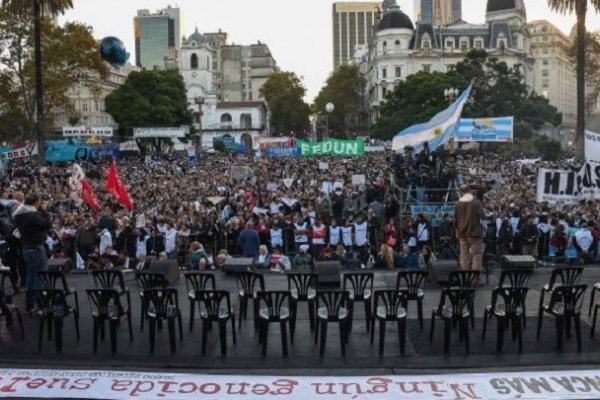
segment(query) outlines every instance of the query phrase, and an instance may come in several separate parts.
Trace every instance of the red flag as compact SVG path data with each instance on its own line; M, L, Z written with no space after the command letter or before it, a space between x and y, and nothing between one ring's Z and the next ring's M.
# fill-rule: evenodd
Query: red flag
M112 160L107 178L106 186L106 190L110 193L117 198L119 204L123 205L130 209L133 209L133 205L125 187L118 174L115 160Z
M80 196L84 203L88 205L92 209L98 212L101 208L97 197L87 178L84 178L81 183L81 189Z

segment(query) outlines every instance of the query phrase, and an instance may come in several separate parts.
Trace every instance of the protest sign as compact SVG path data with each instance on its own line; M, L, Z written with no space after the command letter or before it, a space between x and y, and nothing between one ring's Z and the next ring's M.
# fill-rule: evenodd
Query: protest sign
M456 134L456 142L512 142L513 138L513 117L502 117L498 118L461 119Z
M319 170L328 170L329 168L329 164L325 162L319 162Z
M583 199L587 200L600 199L600 164L585 163L579 171L557 170L540 168L538 171L537 188L536 198L537 202L547 202L553 204L557 203L566 204L573 204Z
M366 183L366 179L365 175L353 175L352 178L352 184L355 185L363 185Z
M243 180L252 177L252 171L249 167L245 166L232 166L230 169L230 173L232 178L236 180Z
M73 398L125 400L134 398L155 399L239 400L252 398L301 400L310 399L332 400L349 399L404 400L513 399L517 398L554 400L561 399L596 399L600 397L600 379L596 370L531 371L430 375L332 376L289 376L282 373L278 376L238 375L210 375L157 372L59 370L5 369L0 371L0 398Z
M269 191L276 191L278 189L278 185L276 183L272 182L271 182L267 184L266 189Z
M283 181L284 185L288 188L290 188L292 185L294 180L290 178L284 178Z
M585 131L585 157L588 162L595 163L600 163L600 134L589 131Z
M37 142L33 142L23 147L17 148L10 150L3 151L0 155L0 159L5 160L9 160L30 157L38 154L38 146Z
M328 138L321 142L310 142L299 140L296 141L296 145L300 150L301 156L333 155L340 156L364 156L364 142L361 140L343 140Z
M453 204L446 204L444 205L411 205L411 216L414 220L419 214L424 214L429 216L431 225L433 227L439 227L442 221L444 214L454 215L455 205Z
M297 199L293 199L288 197L283 197L282 196L281 201L289 207L291 207L299 201Z

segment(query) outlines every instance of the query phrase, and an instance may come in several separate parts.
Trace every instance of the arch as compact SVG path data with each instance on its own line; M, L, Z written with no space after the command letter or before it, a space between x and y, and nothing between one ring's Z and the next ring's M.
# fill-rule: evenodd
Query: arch
M241 114L240 117L240 128L243 129L251 129L252 127L252 116L249 114Z
M383 54L386 54L387 52L387 41L383 41Z
M232 118L230 114L229 113L225 113L221 115L220 120L222 124L231 124L232 120Z
M394 44L395 44L395 50L398 54L400 52L401 48L401 44L400 40L396 40Z
M246 151L252 151L253 147L253 142L251 134L245 133L243 135L242 133L240 140L241 144L245 147Z
M192 69L198 69L198 57L196 53L193 53L190 58L191 68Z

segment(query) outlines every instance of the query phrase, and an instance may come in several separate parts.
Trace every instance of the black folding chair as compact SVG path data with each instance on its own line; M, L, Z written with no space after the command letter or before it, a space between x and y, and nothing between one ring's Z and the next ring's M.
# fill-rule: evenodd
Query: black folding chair
M13 298L14 290L12 278L8 270L0 270L0 318L4 317L6 321L6 325L8 329L12 327L13 314L17 315L17 319L21 333L22 338L24 339L24 330L21 315L18 306L13 303Z
M372 300L373 290L374 272L360 272L347 272L343 274L343 290L348 290L348 307L350 314L348 321L348 332L352 332L352 322L354 318L354 302L363 302L365 314L367 332L369 332L371 319Z
M131 301L129 288L125 284L124 276L122 270L112 269L108 270L96 270L92 271L92 275L96 289L112 289L117 291L120 297L124 297L126 301L126 306L122 307L128 314L127 318L131 319Z
M329 322L338 322L340 331L340 342L342 355L345 355L345 347L348 341L349 329L348 327L351 314L348 309L349 297L348 291L344 290L327 290L323 291L319 290L317 293L317 321L315 333L315 344L318 342L320 329L320 355L323 356L324 354L327 336L327 326Z
M165 289L146 289L145 294L148 304L146 313L149 323L149 333L151 354L154 354L156 326L161 327L161 321L166 320L168 328L170 347L171 354L176 352L176 344L175 321L177 318L180 336L180 340L183 340L182 323L181 313L179 306L177 289L173 288L167 288Z
M552 293L555 288L559 286L573 286L579 284L583 271L583 267L561 266L553 269L551 274L550 281L542 287L540 294L540 300L538 310L538 322L543 316L543 309L545 294Z
M402 292L406 300L405 308L407 308L408 301L417 301L417 309L420 327L423 331L423 311L422 307L424 295L423 286L427 276L427 272L422 270L404 270L398 272L396 283L396 290Z
M475 289L480 281L480 271L476 270L459 270L450 272L447 286L448 288L471 289ZM470 316L471 320L471 326L474 330L475 319L474 308L474 304L472 301L469 305Z
M239 305L240 309L239 316L239 329L241 330L242 319L246 319L247 317L248 300L252 300L254 317L253 318L255 331L258 331L258 305L257 292L266 290L265 289L264 277L262 273L246 271L236 273L236 280L238 287Z
M76 314L76 307L67 304L65 292L61 289L34 289L32 292L34 300L37 305L37 314L39 318L38 351L42 350L42 342L44 330L44 326L47 322L48 340L52 340L52 329L54 326L54 334L55 348L57 353L62 352L62 338L63 322L64 318L70 314L74 314L77 341L80 337L79 330L78 318Z
M38 276L42 282L44 288L49 289L59 289L63 290L64 294L67 299L72 296L74 299L74 306L73 310L75 318L78 319L80 314L79 315L80 307L79 309L78 295L77 291L72 287L67 284L65 274L61 271L52 270L54 271L42 271L38 272Z
M159 289L164 289L168 287L168 282L163 274L155 272L145 271L136 271L135 274L136 280L138 284L140 301L140 331L143 331L144 321L147 316L147 311L149 303L146 293L148 290Z
M376 290L374 293L374 307L373 318L371 328L371 345L374 341L375 323L376 318L379 322L379 356L383 355L385 339L386 322L397 322L398 328L398 334L401 354L405 354L406 322L407 313L404 307L407 300L407 292L395 290Z
M266 355L268 336L268 328L271 323L279 323L280 327L282 344L282 350L284 355L288 356L287 335L287 329L286 324L289 324L291 319L291 304L293 300L289 291L259 291L257 295L259 306L259 341L263 346L263 356Z
M512 340L518 339L519 352L523 351L522 339L523 329L522 322L525 311L524 307L528 288L522 287L498 287L493 290L491 304L484 309L482 339L484 342L486 333L487 321L492 316L497 319L497 352L502 352L503 344L504 332L509 323L512 327Z
M105 322L108 320L111 344L111 352L116 355L117 349L117 328L121 317L126 316L129 330L130 342L133 342L133 337L131 315L129 308L122 305L120 298L121 296L118 290L114 289L87 289L86 291L90 307L93 320L94 335L93 344L93 353L97 352L98 339L99 333L102 342L105 338Z
M578 351L581 351L581 339L580 320L583 297L588 285L578 285L568 286L555 286L551 293L550 302L542 305L540 317L538 320L537 340L539 340L542 324L542 317L544 312L554 316L556 320L557 350L561 351L563 348L563 334L566 330L566 337L570 338L570 329L571 319L574 322L577 342Z
M533 268L506 268L501 270L501 272L498 283L497 288L527 288L531 274L533 273ZM526 307L524 302L521 306L522 312L522 325L524 329L526 326ZM522 299L525 301L525 298Z
M453 323L458 323L459 329L459 341L464 339L467 354L469 351L469 336L468 321L471 316L471 309L475 292L475 289L448 288L444 288L441 293L440 300L437 307L433 309L431 317L430 344L433 340L433 336L435 320L437 318L444 320L444 353L448 355L450 346L451 331Z
M297 317L297 310L298 302L307 302L309 315L309 322L311 331L314 331L315 321L315 305L318 282L318 274L314 273L307 273L291 272L287 274L288 288L294 301L291 303L292 311L291 309L290 332L291 340L293 342Z
M235 314L231 304L230 295L228 291L218 290L198 290L196 293L196 299L200 304L200 315L202 322L202 354L204 355L206 351L206 346L208 330L213 321L219 323L219 330L221 350L221 355L226 355L227 342L226 335L226 325L228 320L231 320L232 329L233 343L236 344Z
M199 301L196 293L201 290L215 290L215 277L213 271L189 271L184 274L186 282L186 288L190 305L190 315L189 328L192 332L195 312L195 304Z

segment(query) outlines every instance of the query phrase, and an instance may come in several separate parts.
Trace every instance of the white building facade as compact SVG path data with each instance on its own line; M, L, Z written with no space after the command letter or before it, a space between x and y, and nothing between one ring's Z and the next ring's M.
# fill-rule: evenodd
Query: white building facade
M370 124L378 118L377 108L388 92L392 91L397 82L418 71L445 72L452 70L456 64L464 59L467 53L473 49L484 49L490 56L495 57L511 66L520 65L528 86L534 89L534 59L532 55L530 27L527 23L523 0L487 0L486 22L482 24L472 24L459 20L448 26L439 26L427 23L419 23L415 26L407 15L403 13L394 1L385 10L370 46L358 48L354 60L364 74L367 80L366 96L370 112Z

